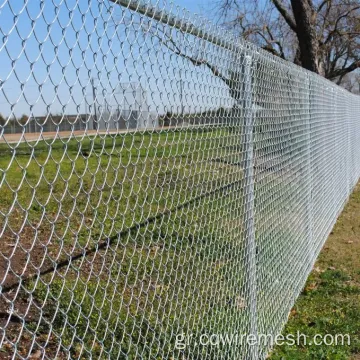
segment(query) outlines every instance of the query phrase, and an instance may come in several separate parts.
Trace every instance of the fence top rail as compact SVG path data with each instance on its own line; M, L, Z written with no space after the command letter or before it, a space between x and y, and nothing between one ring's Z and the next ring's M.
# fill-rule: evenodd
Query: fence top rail
M165 9L161 9L156 6L142 0L108 0L117 5L119 5L160 22L183 32L203 39L218 46L229 50L233 50L237 48L241 49L247 45L240 39L236 39L229 31L226 32L227 38L214 33L213 28L219 28L202 18L201 24L196 26L190 18L179 18L171 12L167 12ZM209 24L209 29L205 29L205 23Z

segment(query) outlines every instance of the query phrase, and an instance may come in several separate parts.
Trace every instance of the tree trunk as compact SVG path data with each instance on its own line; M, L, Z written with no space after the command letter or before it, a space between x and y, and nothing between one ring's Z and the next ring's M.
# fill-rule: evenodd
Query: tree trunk
M316 34L316 30L315 25L313 22L313 10L311 5L308 0L291 0L291 3L296 24L296 32L299 44L300 53L299 59L301 63L302 67L319 74L323 73L322 72L321 65L319 59L319 47Z

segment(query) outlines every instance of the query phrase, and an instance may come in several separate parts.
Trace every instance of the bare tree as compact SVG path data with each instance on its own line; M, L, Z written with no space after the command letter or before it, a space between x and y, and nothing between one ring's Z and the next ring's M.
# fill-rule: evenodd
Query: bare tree
M220 12L222 21L236 29L247 39L256 43L270 52L287 60L292 61L311 71L318 73L329 79L340 83L346 75L360 68L360 0L269 0L265 1L255 0L251 1L243 0L219 0L216 5Z
M215 5L218 14L220 9L220 21L227 26L231 26L242 37L258 45L275 55L293 62L340 84L351 73L357 70L360 66L360 0L219 0ZM121 19L125 24L143 33L145 37L150 37L153 45L156 43L178 57L189 61L193 66L205 68L224 83L228 87L230 96L237 102L241 99L242 85L242 68L234 69L234 61L226 65L218 61L220 57L208 55L217 53L213 48L211 52L201 51L202 45L187 42L190 36L177 29L173 29L167 25L142 18L137 24L132 16L126 23L126 18Z
M215 45L208 44L206 40L192 36L178 29L172 28L165 24L155 22L151 20L147 21L143 19L139 22L136 22L132 19L123 19L124 24L130 28L134 28L135 37L142 33L152 46L159 46L163 49L168 50L167 52L170 56L175 55L178 59L182 59L189 62L193 66L197 68L207 69L211 74L223 82L228 88L230 97L233 99L235 104L243 99L242 93L244 85L242 79L242 74L243 68L239 59L233 60L237 56L232 51L219 48ZM176 67L176 61L169 61L170 67ZM210 51L207 46L212 46Z

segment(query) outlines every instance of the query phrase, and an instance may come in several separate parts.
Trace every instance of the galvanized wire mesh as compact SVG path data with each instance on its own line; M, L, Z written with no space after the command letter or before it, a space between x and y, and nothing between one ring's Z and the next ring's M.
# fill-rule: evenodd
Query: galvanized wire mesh
M0 92L1 114L0 135L0 221L1 227L0 260L0 345L2 358L84 359L88 358L109 359L264 359L271 345L233 341L215 346L199 343L212 335L275 334L280 332L320 250L360 174L360 98L309 72L283 61L180 9L136 1L81 0L35 1L16 2L5 0L0 6Z

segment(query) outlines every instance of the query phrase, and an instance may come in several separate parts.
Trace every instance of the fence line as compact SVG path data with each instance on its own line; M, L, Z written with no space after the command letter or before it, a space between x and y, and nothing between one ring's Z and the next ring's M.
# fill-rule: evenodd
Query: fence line
M324 79L236 38L230 33L180 9L138 0L75 0L72 5L63 0L56 3L15 5L6 0L1 6L0 27L3 37L0 47L0 154L0 331L0 347L7 358L80 359L265 359L272 347L270 343L247 341L240 335L276 335L280 333L326 239L360 176L360 98ZM231 335L233 341L219 345L201 341Z

